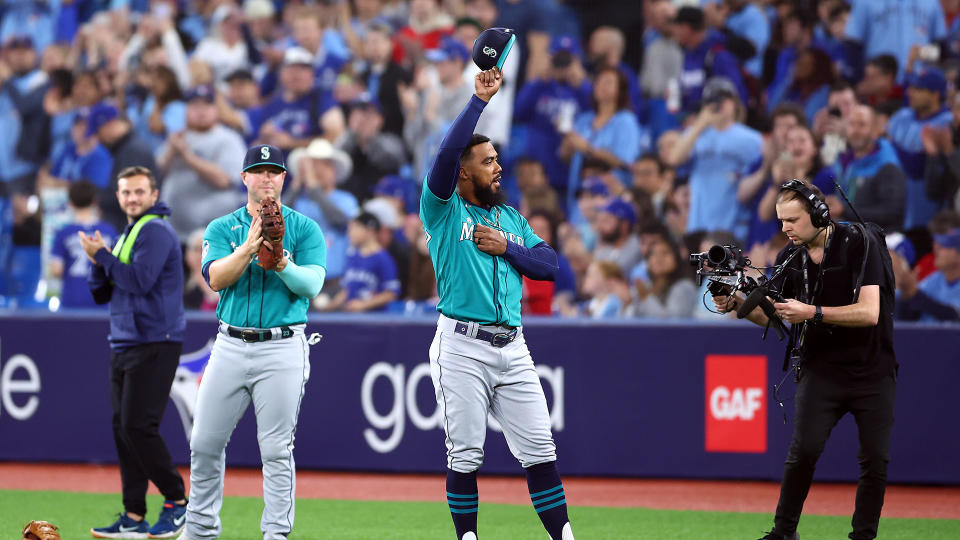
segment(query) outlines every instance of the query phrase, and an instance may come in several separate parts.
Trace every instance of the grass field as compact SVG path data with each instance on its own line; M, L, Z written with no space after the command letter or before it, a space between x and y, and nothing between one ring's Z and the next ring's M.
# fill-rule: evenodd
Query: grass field
M385 540L389 539L448 540L455 535L445 504L422 502L366 502L318 499L298 499L294 538L302 540ZM738 540L758 538L769 525L772 516L763 514L584 507L571 507L570 513L577 539ZM34 491L0 490L0 539L19 538L19 528L29 519L45 519L59 526L64 540L90 538L89 527L110 524L120 508L120 495ZM502 540L525 539L545 540L546 536L531 506L481 504L479 527L481 538ZM881 520L879 539L888 540L899 539L954 540L960 537L960 520L886 519ZM221 537L225 540L260 540L259 520L263 505L260 498L226 497L221 517L225 526ZM849 530L849 517L804 516L799 530L804 540L845 538ZM161 501L158 495L148 497L149 519L155 519Z

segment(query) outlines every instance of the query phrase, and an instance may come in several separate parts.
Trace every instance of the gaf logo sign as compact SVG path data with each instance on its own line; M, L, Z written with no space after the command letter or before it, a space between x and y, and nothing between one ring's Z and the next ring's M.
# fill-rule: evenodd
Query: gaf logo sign
M745 356L707 355L705 369L706 425L705 434L705 449L709 452L765 453L767 449L767 358L763 356Z

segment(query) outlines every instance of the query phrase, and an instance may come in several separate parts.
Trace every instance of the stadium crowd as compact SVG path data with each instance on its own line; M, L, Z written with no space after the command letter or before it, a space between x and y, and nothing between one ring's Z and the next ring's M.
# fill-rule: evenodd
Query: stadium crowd
M86 283L89 264L76 233L98 230L111 241L126 224L115 197L117 171L136 164L153 170L185 251L187 308L213 310L219 298L199 275L203 227L244 203L240 164L247 145L266 142L285 150L289 170L282 201L320 223L328 245L327 283L312 308L324 311L430 313L437 299L434 276L417 207L423 177L449 124L473 92L472 42L483 29L497 25L516 29L519 42L504 67L504 87L481 118L477 131L488 135L500 150L508 199L558 252L560 269L555 282L524 281L524 313L589 317L711 317L687 257L714 244L738 244L757 267L769 266L786 242L774 212L777 190L789 178L803 178L823 191L835 219L874 221L885 228L897 276L898 319L960 321L960 0L607 0L324 0L315 2L256 0L7 0L0 10L0 299L7 308L95 308Z

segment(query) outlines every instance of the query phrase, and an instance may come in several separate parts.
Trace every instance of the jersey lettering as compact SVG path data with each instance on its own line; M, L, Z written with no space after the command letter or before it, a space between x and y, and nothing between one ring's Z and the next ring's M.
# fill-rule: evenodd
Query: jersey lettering
M463 222L461 230L461 235L459 239L461 241L468 239L472 241L475 225L471 223Z

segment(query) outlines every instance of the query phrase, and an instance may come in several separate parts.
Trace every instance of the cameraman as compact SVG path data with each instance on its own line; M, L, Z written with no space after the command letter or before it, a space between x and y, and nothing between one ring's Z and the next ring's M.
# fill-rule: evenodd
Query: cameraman
M894 290L892 272L884 262L882 241L867 228L868 243L855 225L832 222L820 191L796 180L782 185L775 208L784 232L792 242L777 255L778 266L792 256L788 266L773 285L782 284L781 295L788 300L773 304L777 317L793 325L793 335L798 341L794 357L799 383L796 391L793 441L787 454L774 528L763 539L797 539L796 529L817 462L832 429L844 414L851 412L858 426L860 446L858 457L861 471L849 539L875 539L884 498L898 366L894 355L892 325ZM718 311L727 312L739 308L746 300L739 297L720 296L713 298ZM766 325L767 318L758 306L747 317L757 325ZM854 293L862 277L858 299Z

